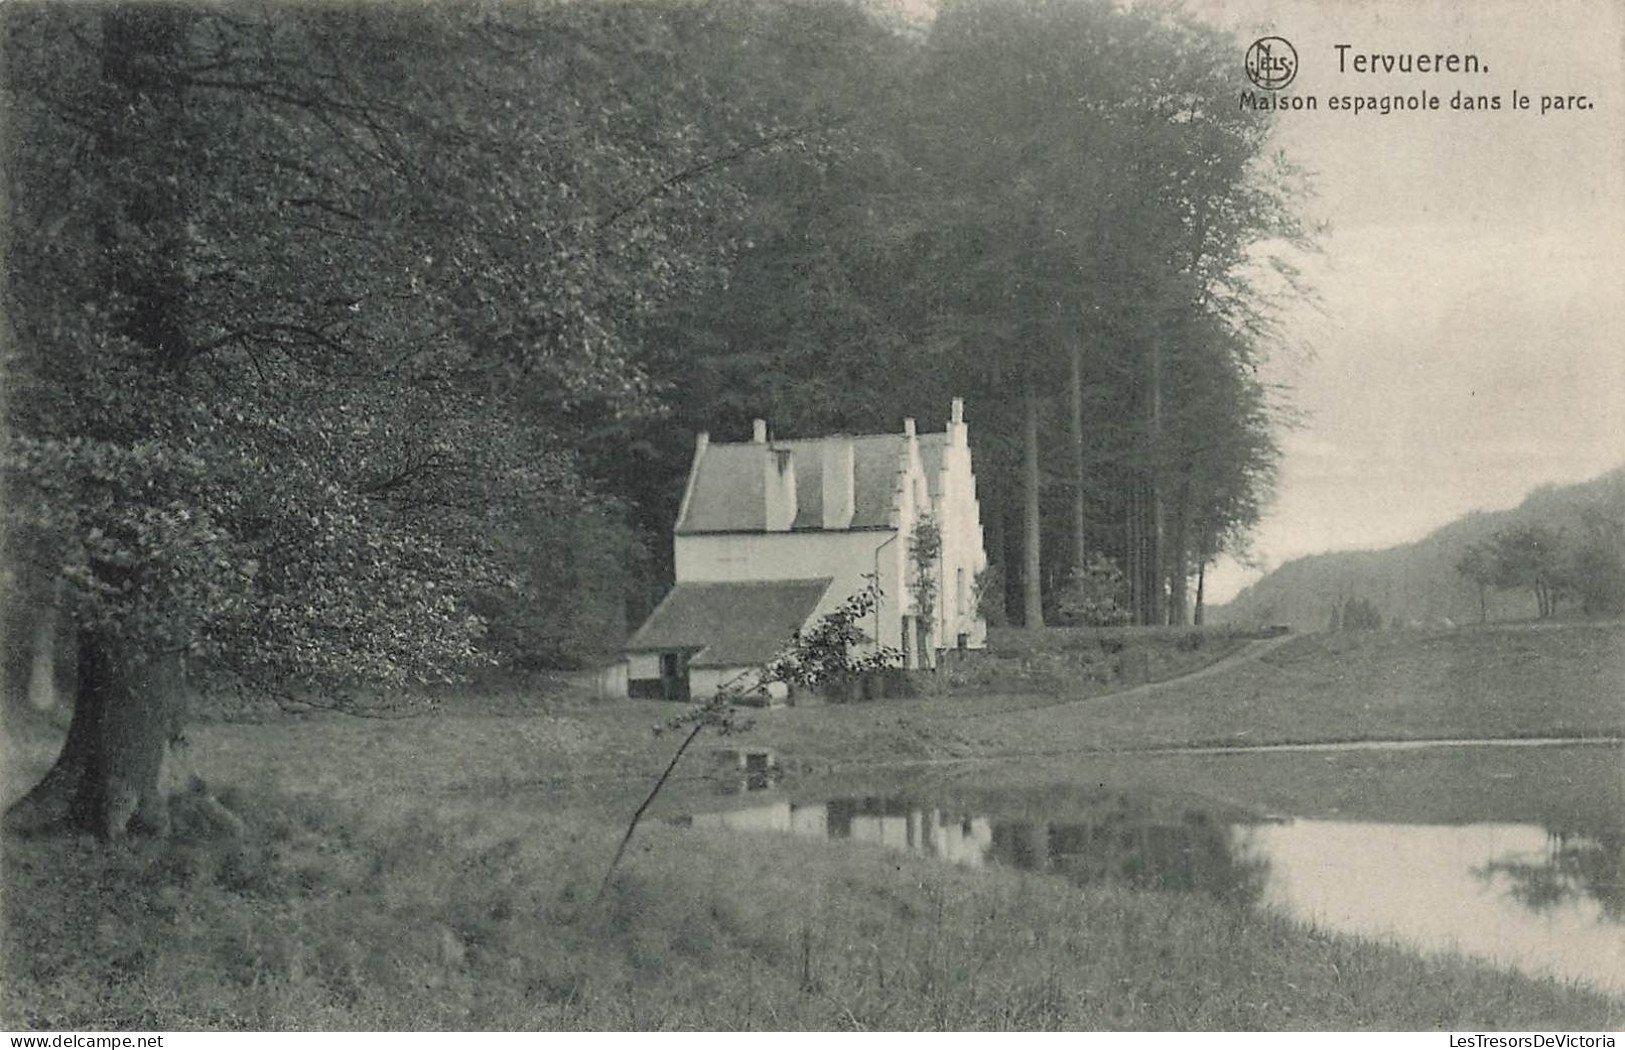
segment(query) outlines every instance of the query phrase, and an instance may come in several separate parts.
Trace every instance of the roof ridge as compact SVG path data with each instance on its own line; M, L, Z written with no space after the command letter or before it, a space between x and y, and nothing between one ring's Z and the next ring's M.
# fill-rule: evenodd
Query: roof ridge
M901 432L893 433L853 434L840 433L802 438L774 438L762 445L752 441L711 441L710 448L733 448L748 447L770 448L798 444L811 444L831 440L875 440L894 439L900 441L906 441L908 436ZM941 431L920 431L915 435L919 438L944 438L948 436L948 430Z
M781 586L795 584L812 584L833 582L834 576L819 576L817 577L806 577L733 580L688 580L675 582L672 587L683 586L725 586L729 587L748 586Z

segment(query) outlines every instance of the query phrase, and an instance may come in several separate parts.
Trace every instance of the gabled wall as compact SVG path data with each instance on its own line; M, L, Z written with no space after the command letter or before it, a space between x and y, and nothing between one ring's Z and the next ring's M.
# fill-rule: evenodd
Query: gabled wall
M966 636L968 647L980 648L985 644L986 624L977 613L975 587L976 578L987 566L979 504L962 403L956 398L948 428L948 442L937 483L936 516L943 533L942 577L936 643L939 648L954 648L960 635Z

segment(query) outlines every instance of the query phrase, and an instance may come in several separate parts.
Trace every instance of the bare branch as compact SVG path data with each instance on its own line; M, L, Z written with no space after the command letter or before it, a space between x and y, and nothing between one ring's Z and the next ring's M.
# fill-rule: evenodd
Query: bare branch
M743 158L764 152L774 147L809 135L828 131L843 124L844 120L837 119L823 124L785 130L745 144L735 149L688 166L661 180L614 210L596 226L601 231L606 230L628 214L685 182L727 166Z

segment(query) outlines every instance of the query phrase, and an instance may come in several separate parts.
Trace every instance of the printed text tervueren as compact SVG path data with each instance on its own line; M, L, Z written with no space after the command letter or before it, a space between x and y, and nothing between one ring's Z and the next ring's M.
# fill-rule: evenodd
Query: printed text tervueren
M1380 52L1356 51L1353 44L1336 44L1339 73L1381 74L1394 73L1488 73L1488 67L1473 53L1450 53Z

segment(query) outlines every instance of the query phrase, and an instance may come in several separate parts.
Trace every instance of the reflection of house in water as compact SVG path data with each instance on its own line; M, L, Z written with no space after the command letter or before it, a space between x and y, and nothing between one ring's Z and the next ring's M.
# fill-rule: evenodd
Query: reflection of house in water
M695 814L691 819L691 826L698 828L723 828L746 831L775 831L822 838L827 836L827 824L824 806L798 806L786 801L716 813Z
M784 802L692 817L693 826L783 832L819 838L851 840L925 855L967 866L997 865L1061 875L1079 883L1116 882L1147 889L1193 891L1244 903L1255 903L1262 895L1266 865L1245 855L1231 826L1191 811L1179 819L1154 819L1113 809L1092 821L1050 822L1035 820L1007 820L919 806L902 800L872 797L840 799L808 806Z
M964 818L949 815L938 809L921 809L893 800L869 798L836 800L827 804L830 837L873 843L916 852L961 864L977 866L983 863L993 839L992 826L986 818Z

